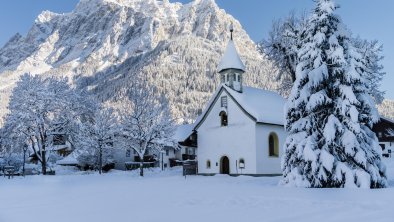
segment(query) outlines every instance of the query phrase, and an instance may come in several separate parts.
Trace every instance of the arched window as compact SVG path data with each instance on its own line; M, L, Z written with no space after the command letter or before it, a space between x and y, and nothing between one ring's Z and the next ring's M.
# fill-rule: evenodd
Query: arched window
M210 160L207 160L206 164L206 168L209 169L211 168L211 164Z
M219 114L221 119L221 126L227 126L228 124L228 117L226 112L225 111L221 111L223 112L219 112L221 113Z
M279 155L279 144L278 137L275 133L271 133L269 136L269 156L272 157L278 157Z
M245 161L242 157L239 161L239 167L240 169L244 169L245 167Z

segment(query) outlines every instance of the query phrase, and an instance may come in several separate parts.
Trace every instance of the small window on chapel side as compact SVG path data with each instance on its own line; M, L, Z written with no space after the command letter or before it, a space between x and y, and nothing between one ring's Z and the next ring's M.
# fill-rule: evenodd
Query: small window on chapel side
M240 169L244 169L245 167L245 161L242 157L239 161L239 167Z
M223 111L220 113L221 123L222 128L223 126L227 126L228 124L228 117L226 112Z
M269 136L269 156L272 157L278 157L279 155L279 149L278 138L276 134L275 133L271 133Z
M226 107L227 109L227 96L222 96L221 99L221 107Z

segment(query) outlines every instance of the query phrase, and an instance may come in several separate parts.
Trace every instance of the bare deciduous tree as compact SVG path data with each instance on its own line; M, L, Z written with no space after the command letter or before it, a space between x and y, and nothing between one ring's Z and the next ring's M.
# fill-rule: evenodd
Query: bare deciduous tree
M123 141L124 148L133 150L138 154L140 161L140 176L143 176L143 165L144 157L148 151L161 150L165 144L172 143L172 137L174 133L174 123L171 116L167 100L163 96L155 94L155 89L147 85L145 81L140 79L135 81L128 91L127 94L128 101L123 108L120 115L122 126L122 130L121 137Z
M54 77L44 78L40 76L35 76L26 74L21 77L13 91L8 108L10 112L5 118L5 126L9 128L9 133L18 138L25 138L25 143L28 143L38 161L42 167L42 173L45 175L47 171L47 165L48 157L47 153L51 142L49 139L52 133L62 131L67 132L75 119L86 114L83 102L85 100L69 86L67 78L60 78L58 79Z
M116 134L118 133L117 129L117 121L112 108L101 108L101 109L97 109L92 119L81 123L79 128L73 135L73 137L77 146L77 152L80 154L78 158L80 162L91 164L96 166L101 174L104 165L111 163L112 159L112 153L114 141Z

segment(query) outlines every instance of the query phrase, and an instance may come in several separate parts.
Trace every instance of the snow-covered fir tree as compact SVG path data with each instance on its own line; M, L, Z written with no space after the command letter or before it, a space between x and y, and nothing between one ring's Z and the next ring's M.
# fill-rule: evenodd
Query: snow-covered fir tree
M273 22L269 37L258 44L260 52L265 55L279 68L280 72L278 72L277 79L281 79L281 85L278 89L282 95L288 95L296 79L296 69L299 59L298 52L303 45L302 41L308 33L308 29L309 23L307 15L304 13L297 17L293 12L286 18L281 20L277 20ZM349 38L362 56L362 62L364 63L364 67L360 73L366 79L368 92L378 104L383 102L385 92L380 89L382 78L386 74L383 70L382 59L383 46L376 40L370 41L357 37L348 36Z
M284 177L282 183L290 186L313 187L348 187L381 188L387 186L385 167L381 160L381 152L376 135L371 130L372 124L378 120L378 115L372 99L368 93L367 82L364 78L362 56L352 44L350 35L342 23L340 17L334 13L338 6L332 0L319 0L310 18L306 36L303 40L301 49L298 53L299 61L296 71L296 80L292 89L286 108L287 113L285 127L288 133L285 148L285 153L282 160L282 168Z

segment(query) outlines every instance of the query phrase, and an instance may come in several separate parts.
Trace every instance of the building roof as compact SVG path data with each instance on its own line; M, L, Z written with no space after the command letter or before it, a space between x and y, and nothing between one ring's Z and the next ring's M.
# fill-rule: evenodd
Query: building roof
M218 66L218 72L220 72L227 69L236 69L240 70L245 71L245 66L240 57L237 51L233 40L230 40L227 45L225 52Z
M70 146L66 145L52 145L52 150L56 151L65 150L72 151L72 148Z
M177 126L175 133L173 137L173 139L177 142L181 142L187 139L193 132L193 125L191 124L183 124L185 125L181 125Z
M78 165L79 163L77 159L78 154L75 152L74 152L62 159L57 161L56 163L59 165Z
M243 87L243 92L241 93L237 92L226 86L224 86L229 94L251 115L255 118L257 122L263 123L267 123L279 125L284 125L284 113L285 99L277 93L270 91L252 87Z
M390 119L380 116L380 117L379 121L374 124L372 128L372 131L378 136L379 142L394 142L394 136L392 131L394 130L394 121Z
M194 124L194 129L197 129L205 119L212 107L215 102L217 101L218 97L222 91L226 91L229 95L241 109L245 113L252 119L258 123L284 126L284 113L285 99L277 93L270 91L257 88L250 87L244 86L242 94L236 91L223 84L217 89L217 90L212 97L208 103L202 114L198 117Z
M383 116L380 116L380 118L379 122L382 120L384 120L393 124L394 124L394 120L388 118Z

